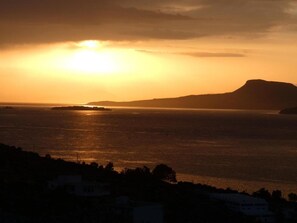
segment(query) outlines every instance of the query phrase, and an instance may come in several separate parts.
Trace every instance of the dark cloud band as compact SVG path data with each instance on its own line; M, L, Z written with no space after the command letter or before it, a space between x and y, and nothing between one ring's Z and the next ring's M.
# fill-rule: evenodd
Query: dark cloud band
M9 43L36 43L70 41L77 41L86 39L117 40L173 39L185 39L217 35L257 35L265 33L275 26L284 26L295 22L289 13L292 1L287 0L166 0L87 0L0 0L0 44Z

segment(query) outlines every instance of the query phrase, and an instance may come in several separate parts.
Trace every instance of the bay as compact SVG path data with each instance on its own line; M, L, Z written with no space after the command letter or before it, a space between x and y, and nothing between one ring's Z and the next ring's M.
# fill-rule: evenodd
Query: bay
M151 109L133 108L115 108L111 111L53 111L47 106L17 106L13 109L0 109L0 142L5 144L18 146L30 151L37 152L43 156L48 153L53 157L72 161L97 162L104 165L108 162L113 162L117 170L138 167L145 165L151 168L160 163L164 163L170 166L177 172L179 180L185 180L197 183L204 183L223 188L229 187L250 192L265 187L271 190L279 189L286 193L297 191L297 116L291 115L280 115L275 111L212 110Z

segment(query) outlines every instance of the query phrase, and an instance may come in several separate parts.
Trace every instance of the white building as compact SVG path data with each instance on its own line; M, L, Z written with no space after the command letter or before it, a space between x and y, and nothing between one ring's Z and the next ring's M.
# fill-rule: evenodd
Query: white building
M48 182L48 188L52 190L60 188L64 190L68 193L73 194L77 196L92 197L97 197L107 195L111 194L110 193L107 189L107 184L97 183L99 182L93 182L82 180L82 177L78 175L65 175L63 176L59 176L55 179L51 181Z
M218 194L212 194L211 197L215 198L215 199L223 201L228 208L233 211L238 212L239 212L245 215L254 217L260 221L264 223L271 223L275 222L275 218L273 213L269 210L268 202L265 200L260 198L256 198L248 195L233 193L229 193L225 194L221 193L216 193Z

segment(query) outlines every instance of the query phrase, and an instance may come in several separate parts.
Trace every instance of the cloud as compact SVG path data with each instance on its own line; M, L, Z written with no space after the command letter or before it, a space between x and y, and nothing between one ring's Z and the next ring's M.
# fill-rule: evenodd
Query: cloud
M136 50L139 52L151 54L171 54L182 55L194 57L244 57L247 55L239 53L219 52L196 52L198 51L192 52L169 52L161 51L143 50Z
M194 57L245 57L245 55L244 54L234 53L220 53L204 52L191 52L187 53L181 53L181 54Z
M153 0L149 1L145 0L32 0L0 0L0 44L42 43L47 42L77 41L88 39L94 39L118 41L126 40L169 39L183 39L198 38L204 36L222 36L226 35L251 36L263 35L276 26L293 26L297 24L296 20L291 16L296 12L294 0Z

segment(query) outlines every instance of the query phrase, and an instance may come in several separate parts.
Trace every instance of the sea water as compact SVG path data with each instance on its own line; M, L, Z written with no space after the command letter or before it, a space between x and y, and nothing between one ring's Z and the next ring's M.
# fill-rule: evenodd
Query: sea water
M177 172L178 180L183 180L211 185L222 188L228 187L239 190L251 192L263 187L273 190L279 189L286 193L297 192L297 115L280 115L275 111L212 110L151 109L131 108L115 108L111 111L55 111L46 106L30 107L17 106L13 109L0 109L0 142L5 144L19 146L25 150L37 152L42 155L49 154L53 157L73 161L96 162L104 165L108 162L113 162L117 170L146 166L153 168L156 164L164 163L170 166Z

